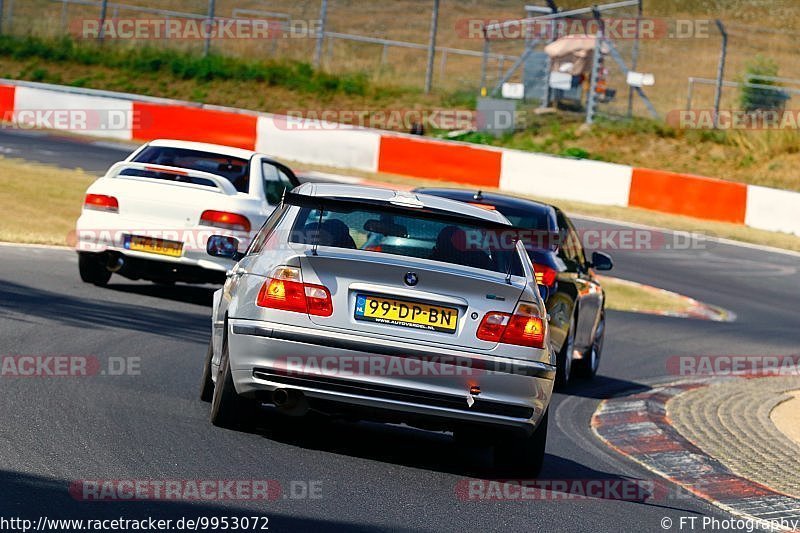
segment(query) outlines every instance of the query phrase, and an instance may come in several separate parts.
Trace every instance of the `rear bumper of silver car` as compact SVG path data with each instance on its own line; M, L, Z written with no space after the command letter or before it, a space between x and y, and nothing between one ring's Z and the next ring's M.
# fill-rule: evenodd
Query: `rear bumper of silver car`
M235 387L239 394L256 398L282 388L301 392L309 399L347 406L349 410L391 412L395 417L430 418L447 426L463 424L501 426L530 432L535 428L549 405L556 368L538 361L523 361L483 354L422 345L400 340L376 339L362 335L257 321L230 319L229 356Z

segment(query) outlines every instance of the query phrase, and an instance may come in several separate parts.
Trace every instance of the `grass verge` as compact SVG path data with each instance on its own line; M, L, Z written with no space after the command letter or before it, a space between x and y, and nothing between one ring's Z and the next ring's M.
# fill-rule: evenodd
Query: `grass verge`
M655 310L672 313L682 313L687 311L689 307L685 296L673 292L662 290L644 290L641 285L612 277L604 276L601 279L602 285L606 292L608 309L637 312L651 312Z
M731 321L735 319L735 315L726 310L703 303L681 294L650 286L626 280L608 276L600 276L600 281L606 293L606 308L619 311L664 315L686 318L698 318L717 321Z
M85 189L97 178L79 170L67 170L52 166L14 159L0 158L0 174L3 178L0 190L0 210L4 215L0 220L0 241L41 244L66 245L68 233L75 229L75 222L80 214Z

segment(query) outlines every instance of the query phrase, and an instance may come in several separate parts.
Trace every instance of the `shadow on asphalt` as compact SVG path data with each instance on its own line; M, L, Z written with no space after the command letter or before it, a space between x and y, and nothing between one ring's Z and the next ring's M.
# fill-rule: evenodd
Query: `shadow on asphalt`
M623 393L630 394L647 391L651 387L639 383L615 378L598 374L592 380L582 379L573 379L564 390L558 391L566 396L574 396L600 400L609 398Z
M112 291L152 297L190 304L211 307L213 303L213 292L220 287L205 285L184 285L180 284L172 285L149 283L111 283L105 288Z
M0 517L7 519L14 517L33 521L31 528L35 528L40 517L55 519L112 520L122 518L132 520L146 520L149 516L156 520L173 520L173 524L181 518L194 519L201 517L243 517L268 516L269 531L376 531L374 527L369 528L352 523L306 518L269 511L265 513L260 510L274 508L274 504L268 501L254 502L254 507L250 509L243 506L233 506L230 501L224 506L201 502L175 501L111 501L89 502L73 498L69 492L70 481L47 478L0 470L0 485L3 489L3 496L0 500ZM45 528L53 531L75 531L80 530L74 524ZM12 530L13 525L9 524L4 530Z
M303 418L287 418L268 408L251 432L267 439L309 450L315 450L396 465L463 476L463 483L453 484L454 497L463 498L469 480L525 481L506 472L498 473L492 466L492 451L489 446L457 444L450 434L422 430L405 426L365 422L354 422L314 415ZM593 498L625 502L694 513L684 507L663 482L616 475L547 452L543 470L538 479L544 489L539 498L549 501L585 501L588 482L601 482L606 498ZM559 482L566 488L548 489Z
M165 311L156 306L147 306L123 303L109 298L108 300L92 299L69 295L5 281L0 287L0 316L12 320L25 320L16 316L9 316L9 311L30 317L38 317L65 325L87 329L100 328L121 328L198 342L206 342L209 335L208 312L192 313L174 310Z

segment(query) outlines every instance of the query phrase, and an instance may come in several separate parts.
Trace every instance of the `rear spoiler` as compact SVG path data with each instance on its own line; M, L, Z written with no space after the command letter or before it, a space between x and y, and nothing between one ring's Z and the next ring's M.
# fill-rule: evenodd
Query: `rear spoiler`
M228 195L237 195L237 190L229 180L221 176L207 172L183 168L148 163L130 162L123 161L114 164L105 175L106 178L116 178L143 181L149 181L158 178L152 178L144 176L122 175L121 173L127 170L134 170L154 172L183 176L194 181L167 181L163 182L171 185L208 190L209 186L216 188L218 192ZM209 185L197 182L208 182Z
M505 231L514 230L512 224L489 220L447 210L443 210L427 207L412 207L406 204L355 198L327 196L313 196L297 193L287 190L284 194L283 200L285 204L313 209L323 209L327 208L336 210L349 211L363 209L381 212L401 214L408 216L421 215L433 219L454 223L466 224L496 231Z

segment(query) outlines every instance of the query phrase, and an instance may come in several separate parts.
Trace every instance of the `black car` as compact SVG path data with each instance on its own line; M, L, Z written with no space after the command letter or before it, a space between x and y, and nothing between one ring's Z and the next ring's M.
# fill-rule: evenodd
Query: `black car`
M594 251L590 261L586 259L580 237L568 217L557 207L539 202L507 195L460 189L418 188L416 192L457 200L499 211L519 230L519 235L525 244L535 268L539 284L545 298L550 320L551 341L558 356L556 385L563 388L573 375L590 378L596 374L602 350L605 331L605 294L593 271L610 270L613 265L610 255Z

